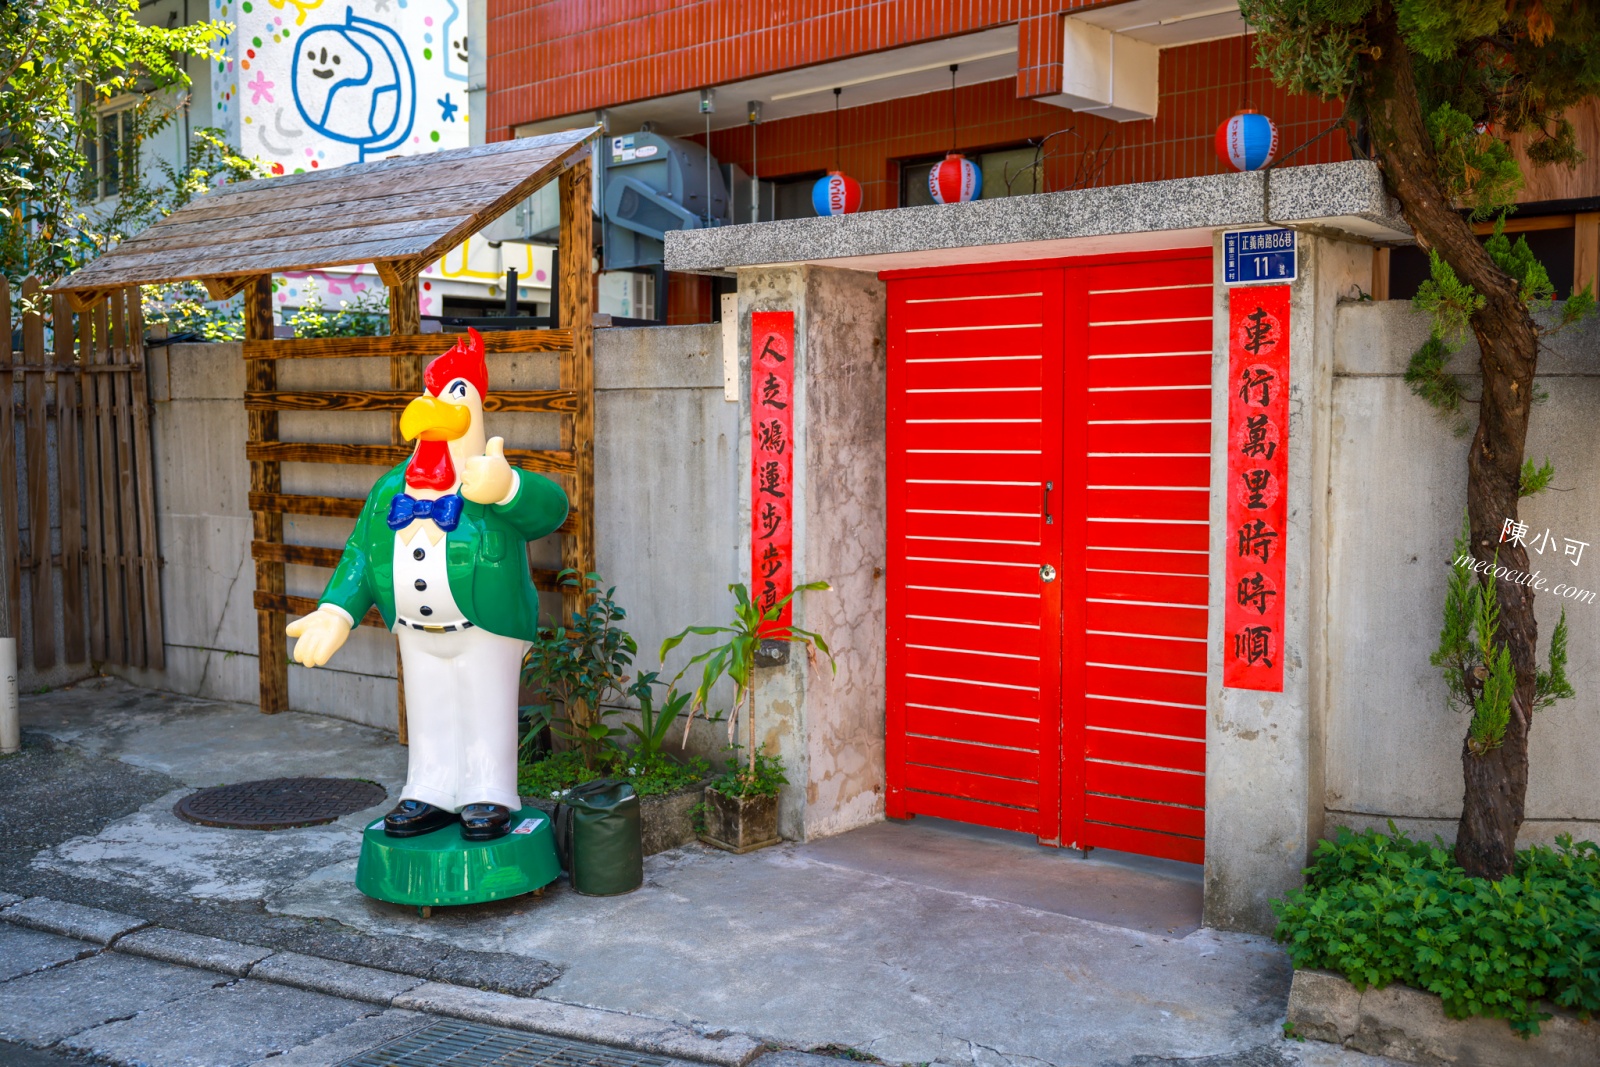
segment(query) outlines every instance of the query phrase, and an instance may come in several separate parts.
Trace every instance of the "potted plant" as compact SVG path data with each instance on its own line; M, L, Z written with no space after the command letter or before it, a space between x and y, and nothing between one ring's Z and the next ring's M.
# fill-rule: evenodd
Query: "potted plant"
M735 597L735 616L730 626L691 626L664 641L660 653L662 660L691 634L725 639L691 658L674 682L697 664L703 665L685 726L684 744L696 713L706 713L711 690L724 675L732 680L735 690L734 708L729 716L729 747L733 755L726 773L708 785L705 795L706 830L700 837L709 844L742 853L777 842L777 794L786 781L779 756L761 751L756 737L754 675L756 655L763 641L799 643L811 657L822 651L836 673L835 661L825 639L819 634L780 621L785 606L800 592L828 590L828 582L805 583L764 609L752 600L741 582L729 586ZM741 711L747 728L744 760L736 740Z

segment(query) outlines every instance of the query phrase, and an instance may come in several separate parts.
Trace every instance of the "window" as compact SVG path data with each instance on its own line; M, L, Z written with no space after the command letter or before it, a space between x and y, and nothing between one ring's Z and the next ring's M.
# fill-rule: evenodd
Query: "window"
M1036 164L1036 150L1032 145L981 152L963 153L978 166L982 175L981 200L1028 194L1041 191L1040 166ZM928 187L929 172L943 157L903 162L901 166L900 206L920 206L934 203Z
M791 177L774 182L774 218L779 220L813 218L817 213L812 200L815 183L824 175L819 173L800 177Z
M100 113L97 135L88 146L90 169L94 176L96 199L105 199L118 195L137 180L138 170L137 138L135 131L135 108L129 104L115 104Z

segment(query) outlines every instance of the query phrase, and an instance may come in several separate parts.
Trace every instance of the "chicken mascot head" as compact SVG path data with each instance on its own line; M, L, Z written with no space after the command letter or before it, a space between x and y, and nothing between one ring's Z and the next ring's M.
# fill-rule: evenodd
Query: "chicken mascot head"
M374 604L399 641L411 748L408 775L399 804L383 820L388 835L406 838L436 830L459 820L463 838L487 840L508 833L511 814L521 806L517 791L517 694L521 663L536 633L538 605L523 545L556 530L565 520L568 502L562 488L541 475L509 466L500 437L485 439L483 405L488 386L482 337L470 329L467 336L425 368L425 393L409 403L400 420L401 433L417 445L409 461L383 474L370 493L316 611L289 624L296 661L307 667L323 666L345 641L352 627Z

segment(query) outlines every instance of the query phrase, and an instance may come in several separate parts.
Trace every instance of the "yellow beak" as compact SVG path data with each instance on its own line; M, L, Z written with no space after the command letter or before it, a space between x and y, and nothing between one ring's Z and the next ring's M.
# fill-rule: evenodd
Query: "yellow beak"
M402 414L400 421L400 431L405 440L409 441L419 437L424 440L449 441L462 437L471 426L471 412L466 406L449 402L425 395L410 402Z

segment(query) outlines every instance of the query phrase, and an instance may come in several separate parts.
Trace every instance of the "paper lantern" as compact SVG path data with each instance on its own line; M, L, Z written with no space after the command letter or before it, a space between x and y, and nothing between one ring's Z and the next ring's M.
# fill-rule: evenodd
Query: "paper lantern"
M862 195L860 184L854 179L838 171L830 171L826 176L818 180L813 188L813 206L818 216L831 216L854 213L860 210Z
M1276 156L1279 148L1279 136L1277 128L1267 116L1247 108L1239 111L1219 126L1216 135L1216 151L1221 160L1234 171L1257 171L1269 165Z
M942 204L965 203L978 199L982 190L982 174L977 165L958 153L950 153L929 171L929 191L935 202Z

